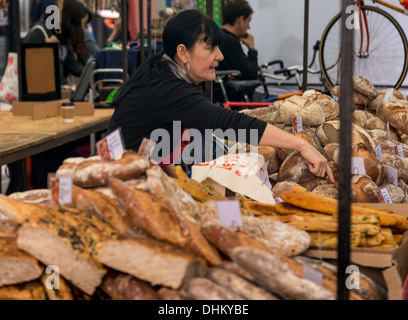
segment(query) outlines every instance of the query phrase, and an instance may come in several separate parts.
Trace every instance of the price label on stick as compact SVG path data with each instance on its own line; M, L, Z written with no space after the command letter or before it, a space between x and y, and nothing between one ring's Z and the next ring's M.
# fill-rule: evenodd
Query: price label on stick
M378 190L377 193L379 197L381 203L392 203L392 200L389 194L387 189L385 188Z
M375 154L378 160L381 161L383 157L381 145L379 144L378 144L375 149L374 152L375 150Z
M364 159L360 157L352 157L351 160L351 173L354 174L358 175L362 175L366 174L365 166L364 163Z
M149 159L150 159L151 153L156 144L156 142L148 139L146 138L143 139L138 151L138 154L143 156L144 158Z
M398 186L398 171L397 169L390 166L387 166L387 180L388 182L397 186Z
M402 145L398 145L395 147L395 151L396 155L397 155L401 158L404 158L404 155Z
M293 117L292 121L293 127L295 133L302 132L303 130L303 125L302 116L295 116L297 117Z
M97 149L98 153L101 157L102 161L105 162L112 160L118 157L124 150L124 146L122 133L120 127L109 134L104 138L97 142Z
M322 273L306 265L303 265L303 278L307 280L309 280L315 283L320 286L322 286L323 281L323 277Z
M392 101L394 90L393 88L388 88L390 89L387 89L385 94L384 101L390 101L388 102Z
M51 201L53 204L57 204L57 203L61 205L70 204L72 203L72 177L70 176L65 176L63 177L51 177L49 182L51 191Z
M231 201L217 201L218 215L219 215L220 225L226 227L241 227L242 225L241 211L239 203L239 201L233 200Z
M264 164L261 168L257 175L265 186L269 188L271 191L272 187L272 186L269 180L268 172L267 169L269 162L270 161L268 161L264 163Z

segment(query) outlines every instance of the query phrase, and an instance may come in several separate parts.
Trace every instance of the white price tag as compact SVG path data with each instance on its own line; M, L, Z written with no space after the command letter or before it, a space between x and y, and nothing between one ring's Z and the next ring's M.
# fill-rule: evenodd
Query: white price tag
M351 160L351 172L352 174L361 175L365 175L366 173L364 162L364 159L360 157L352 157Z
M303 130L303 125L302 116L297 116L292 119L293 128L295 133L302 132Z
M393 184L397 186L398 186L398 171L397 169L390 166L387 166L387 180L388 182Z
M303 265L303 278L307 280L309 280L315 283L320 286L322 286L323 282L323 274L318 271L306 265Z
M378 194L381 203L392 203L392 200L389 194L387 189L385 188L378 190Z
M104 138L97 142L96 146L97 146L98 153L101 157L103 163L114 159L121 155L124 150L124 146L123 139L120 127L109 134Z
M257 175L265 186L269 188L271 191L272 187L272 186L269 180L268 172L267 169L269 162L268 160L260 169Z
M381 145L379 144L378 144L375 149L374 152L375 150L375 154L378 160L381 161L383 157Z
M144 158L149 159L150 159L151 153L156 144L156 142L152 140L145 138L143 139L138 151L138 154L143 156Z
M218 215L219 215L220 223L221 226L229 227L233 226L234 227L241 227L242 225L241 211L239 203L239 201L233 200L231 201L217 201Z
M67 204L71 204L72 202L72 177L70 176L65 176L61 177L50 177L49 181L49 185L51 190L51 202L54 204L58 204L62 205Z
M279 197L274 194L273 193L273 197L276 203L285 202L282 198Z
M393 88L388 88L390 89L387 89L385 94L384 101L392 101L394 90Z
M404 154L403 150L402 145L398 145L395 147L396 155L398 155L400 158L404 158Z

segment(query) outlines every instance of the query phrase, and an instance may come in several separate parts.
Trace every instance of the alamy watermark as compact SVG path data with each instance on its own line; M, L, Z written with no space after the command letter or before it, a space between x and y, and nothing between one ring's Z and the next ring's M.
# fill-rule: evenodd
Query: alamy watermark
M228 147L224 142L225 137L228 142L244 142L250 145L250 152L256 150L259 138L257 129L237 129L239 130L229 129L225 130L219 129L210 129L200 130L192 128L188 128L188 135L182 128L180 121L173 121L172 130L172 134L167 130L162 128L153 130L150 136L150 140L157 142L150 155L152 160L165 164L169 164L173 163L177 165L183 163L189 165L196 163L207 162L220 157L227 153ZM185 143L189 142L182 151L180 148L180 141ZM170 159L169 155L173 152L174 159ZM246 136L249 131L249 137ZM170 149L173 145L173 150Z
M345 272L349 275L346 280L346 288L350 290L355 289L360 289L360 274L358 266L354 265L351 265L347 267Z
M46 278L45 284L48 289L60 289L60 274L59 267L55 265L48 265L45 272L47 274L52 274Z
M346 23L346 28L351 29L355 29L359 30L360 28L359 9L357 5L348 5L345 10L346 14L350 14L346 19L345 25Z
M50 15L46 18L45 24L47 29L60 29L60 10L58 6L54 5L50 5L46 7L45 13Z

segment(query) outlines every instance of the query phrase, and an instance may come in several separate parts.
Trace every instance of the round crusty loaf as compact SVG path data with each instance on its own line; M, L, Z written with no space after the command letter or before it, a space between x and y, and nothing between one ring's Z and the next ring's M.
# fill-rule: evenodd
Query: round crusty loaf
M338 143L328 143L324 148L328 156L331 161L334 161L333 157L334 153L338 148L339 150L340 144Z
M393 154L383 153L383 157L381 161L382 166L383 164L385 176L387 177L387 170L388 166L397 169L397 176L400 177L403 175L404 167L404 161L400 157L395 154Z
M383 188L387 189L388 193L389 194L392 201L392 203L406 203L408 198L407 195L401 187L390 183L386 183L380 186L379 185L379 190L383 189Z
M396 129L404 133L408 134L408 109L405 103L401 102L404 100L397 100L395 101L385 101L378 107L377 112L377 116L385 122L389 122L390 125Z
M338 186L335 184L324 184L316 187L311 191L312 193L317 194L334 199L338 199Z
M325 121L328 121L337 118L339 114L339 104L333 98L328 95L322 93L312 89L311 90L304 91L303 96L309 99L310 101L315 102L320 105L324 113L325 117Z
M354 175L351 180L352 192L351 198L352 202L357 203L377 203L380 201L377 193L379 189L378 187L370 177L366 175Z
M310 101L304 97L295 95L284 100L278 109L275 119L276 123L280 123L288 125L292 125L293 118L297 116L302 116L302 122L304 126L317 126L321 124L325 121L325 116L323 111L319 104Z
M308 164L298 151L294 151L284 160L279 170L279 174L278 179L279 182L284 181L291 181L297 183L305 188L310 191L319 184L320 178L311 173Z
M406 183L408 183L408 158L402 158L403 166L401 175L398 177Z
M353 108L356 109L362 109L369 104L371 100L367 97L360 93L355 90L353 90L352 94L352 98ZM339 84L336 86L335 86L330 89L330 93L335 96L340 98L340 93L341 93Z
M378 93L375 87L371 82L364 78L360 76L353 75L353 86L354 90L368 98L370 100L371 100L377 97Z
M290 190L295 186L301 186L297 183L292 181L281 181L279 182L278 182L273 186L272 191L275 196L280 197L280 195L284 192L292 191Z

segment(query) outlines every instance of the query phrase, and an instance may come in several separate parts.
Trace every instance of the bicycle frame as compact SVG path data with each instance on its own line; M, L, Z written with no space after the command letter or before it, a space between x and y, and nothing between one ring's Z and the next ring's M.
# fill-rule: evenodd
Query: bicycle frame
M367 16L365 10L361 8L366 4L364 4L364 0L357 0L356 3L358 7L358 12L360 27L361 40L360 44L359 57L367 57L369 52L370 37L369 28L368 30ZM372 0L373 3L378 3L403 14L408 15L408 11L381 0ZM365 52L363 52L364 35L363 26L362 28L363 23L361 22L364 22L367 38L367 43Z

